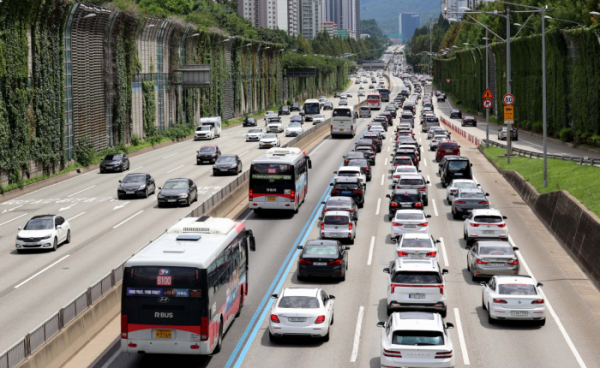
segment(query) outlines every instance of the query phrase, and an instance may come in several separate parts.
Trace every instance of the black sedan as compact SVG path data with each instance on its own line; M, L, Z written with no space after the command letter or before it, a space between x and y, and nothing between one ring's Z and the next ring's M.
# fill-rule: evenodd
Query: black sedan
M218 147L219 146L213 145L203 145L197 152L197 164L199 165L205 163L215 163L221 154L221 152Z
M386 197L390 199L389 208L389 219L392 219L395 215L396 211L402 209L423 209L422 199L422 195L420 191L416 189L395 189L391 195L387 193Z
M450 113L450 118L462 118L462 113L461 111L457 109L452 109Z
M279 115L290 115L291 111L289 106L285 105L284 105L279 108Z
M346 272L348 268L348 250L351 248L347 246L342 246L340 242L336 240L310 240L303 246L298 246L302 251L300 254L298 264L298 280L305 280L308 276L319 277L332 277L339 278L343 281L346 276Z
M372 174L371 170L371 166L368 160L366 159L350 159L347 165L344 166L356 166L361 168L361 172L366 175L367 181L371 181Z
M377 132L365 132L362 137L362 138L367 139L371 139L373 144L375 145L376 149L377 152L381 152L382 148L382 140Z
M196 184L190 179L179 178L177 179L169 179L162 188L158 188L160 191L157 197L158 203L158 207L163 207L170 204L173 205L181 205L190 206L191 203L198 200L198 192Z
M467 125L471 125L475 127L477 127L477 120L475 117L471 116L465 116L462 120L461 126L463 127Z
M242 171L242 162L240 158L236 155L232 154L226 154L219 157L213 166L213 176L224 175L231 174L236 175Z
M344 196L334 196L336 197L331 197L325 202L321 203L324 204L323 213L330 211L347 211L352 213L352 219L357 222L358 218L358 207L355 202L353 198Z
M129 196L142 197L147 198L150 194L154 194L156 188L154 178L151 177L151 175L142 173L136 173L132 174L128 174L123 180L119 180L120 184L117 191L118 199L123 199Z
M100 164L99 169L100 173L104 173L108 171L114 171L121 172L130 169L130 163L128 158L126 154L118 153L113 154L107 154L103 160Z
M300 111L300 107L299 103L292 103L290 107L290 111Z
M329 184L333 187L331 191L331 197L347 197L353 199L359 208L363 208L364 204L365 197L364 184L360 182L358 178L345 178Z
M249 126L257 126L257 122L256 118L252 117L248 117L244 119L243 124L244 127Z

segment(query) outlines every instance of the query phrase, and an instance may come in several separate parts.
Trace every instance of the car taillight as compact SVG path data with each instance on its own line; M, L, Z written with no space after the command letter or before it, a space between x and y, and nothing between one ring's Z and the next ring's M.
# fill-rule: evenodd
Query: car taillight
M422 187L417 189L420 191L426 191L426 187Z
M401 352L397 351L388 350L384 349L383 351L383 355L387 357L398 358L402 358Z
M417 162L417 158L415 156L414 161Z
M489 201L480 201L482 202L478 202L478 204L489 204Z
M403 224L402 223L392 222L392 225L395 226L402 226Z
M305 265L311 265L313 264L312 261L311 261L301 258L299 262L300 264Z
M455 204L465 204L467 203L463 201L459 201L457 200L456 199Z
M351 131L353 131L353 126L351 124Z
M201 327L200 331L201 335L201 341L207 341L209 337L209 319L206 317L202 317L201 320Z
M515 261L508 262L509 265L518 265L519 263L518 259L513 260Z
M362 190L360 189L358 190L353 190L353 193L362 193Z
M270 321L276 323L280 323L280 321L277 315L271 314Z
M331 126L330 124L330 130L334 129L333 128L332 124Z
M366 167L368 168L365 168L365 171L370 171L370 168Z
M440 290L440 294L444 295L442 294L444 294L444 285L438 285L438 286Z
M392 177L396 178L399 178L400 175L395 175Z
M422 227L427 226L428 226L428 222L423 222L425 223L416 224L419 226L424 226Z
M321 230L324 230L324 222L321 222Z
M535 300L530 303L532 304L544 304L544 299L537 299L539 300Z
M295 191L293 190L291 190L291 192L289 196L290 199L294 200L295 198Z
M395 167L400 166L402 165L399 164L394 164ZM394 177L399 177L397 176L396 176Z
M327 212L329 210L325 208L324 210L323 208L323 212Z
M380 141L378 140L374 141L377 143L380 143Z
M404 257L408 256L408 253L403 251L398 251L397 253L399 257Z
M485 265L489 263L490 262L483 261L479 259L477 259L476 262L478 264L483 264Z
M347 224L349 225L348 228L348 230L352 230L353 228L353 224L351 223Z
M481 224L471 223L470 226L475 227L479 227L480 225Z
M398 207L398 203L394 202L391 202L390 205L392 207Z
M501 228L503 228L507 225L503 223L504 224L498 224L497 226Z
M328 265L340 265L342 264L342 260L340 259L332 261L330 261L328 263Z
M346 158L345 163L348 163L350 161L347 159Z
M437 352L435 358L436 359L447 359L452 358L453 354L453 352L451 351L446 351L444 352Z
M325 320L325 316L323 315L317 317L314 323L317 324L323 323Z
M338 193L341 191L337 189L333 189L331 193L334 194Z
M128 338L128 319L127 315L121 315L121 338L126 339Z
M251 188L249 191L249 201L253 201L253 191Z
M433 251L435 252L430 252L426 253L426 256L429 257L436 257L437 253L438 252Z
M499 298L494 298L493 301L493 303L500 304L508 304L506 300L498 299Z
M415 205L415 207L420 208L422 207L422 203L421 202L417 202Z

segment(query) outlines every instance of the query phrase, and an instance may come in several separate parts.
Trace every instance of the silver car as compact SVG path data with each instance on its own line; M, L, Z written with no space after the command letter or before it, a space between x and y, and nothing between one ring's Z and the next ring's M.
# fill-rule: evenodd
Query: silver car
M441 135L435 134L431 140L429 149L431 150L429 151L437 151L437 149L440 143L444 141L449 141L449 138L444 134L445 135Z
M393 182L395 185L399 180L400 176L406 174L416 174L418 173L418 169L414 166L412 166L412 160L411 162L411 166L399 166L395 167L395 170L392 176ZM410 160L409 156L407 158Z
M352 213L348 211L329 211L324 214L323 220L321 223L321 238L326 239L334 239L342 241L347 240L350 244L354 244L354 240L356 236L356 221Z
M425 180L423 176L419 174L401 174L396 185L396 189L417 189L421 193L423 205L426 206L428 205L428 191L427 184L430 184L430 182Z
M498 140L507 140L507 127L504 127L500 129L498 131ZM511 129L511 140L518 141L518 129L512 128Z
M484 192L481 188L459 188L454 200L452 203L452 214L454 219L461 219L463 216L468 214L475 209L489 209L490 205L487 197L489 194Z
M298 123L289 123L285 131L285 136L287 137L292 136L296 136L301 135L303 131L302 124Z
M371 112L370 107L365 106L361 106L359 110L359 118L370 118L371 116Z
M263 134L262 129L251 129L247 131L246 136L246 142L253 141L258 141L262 138Z
M467 268L470 272L474 281L478 278L483 276L506 275L519 275L519 263L517 255L514 252L519 248L511 246L508 242L500 241L478 241L471 248L467 255Z
M447 194L446 198L449 203L454 200L455 195L458 193L458 188L476 188L480 186L474 180L468 179L454 179L447 188Z

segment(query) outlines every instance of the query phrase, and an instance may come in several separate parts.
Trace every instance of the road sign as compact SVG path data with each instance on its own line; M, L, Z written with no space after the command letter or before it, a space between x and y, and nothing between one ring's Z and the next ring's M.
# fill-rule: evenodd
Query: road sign
M504 105L508 106L512 106L514 104L515 100L514 96L510 94L507 94L503 96L503 101Z
M484 99L489 99L494 98L494 97L489 88L488 87L482 97Z
M504 109L504 119L505 123L510 124L514 121L514 107L510 106L505 106ZM507 122L510 121L510 123Z
M485 109L489 109L492 108L492 101L489 99L484 99L483 102L483 106Z
M451 79L449 78L445 80L447 81L446 82L449 84L451 81Z

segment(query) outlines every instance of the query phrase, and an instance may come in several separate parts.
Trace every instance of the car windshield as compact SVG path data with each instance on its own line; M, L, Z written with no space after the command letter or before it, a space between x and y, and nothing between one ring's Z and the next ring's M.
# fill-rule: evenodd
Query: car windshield
M526 284L499 284L499 294L504 295L537 295L537 293L534 285Z
M455 182L453 186L456 188L476 188L476 187L475 183L471 182L457 182L456 184Z
M186 189L188 188L188 184L187 181L183 180L179 180L177 181L167 181L163 187L163 189Z
M512 248L508 246L489 246L485 245L487 246L480 246L479 249L479 254L482 255L492 255L494 256L499 255L510 255L510 256L514 255Z
M483 199L484 197L485 196L481 193L462 193L459 195L460 199Z
M442 283L442 280L440 274L436 272L415 272L405 271L403 272L397 272L394 276L393 283L412 284L438 284Z
M207 146L205 147L201 147L200 150L201 153L207 153L214 152L216 151L216 147L212 146Z
M122 154L107 154L104 159L107 160L120 160L122 158Z
M307 245L304 249L304 255L337 255L338 251L337 246L333 245Z
M271 139L276 138L276 135L274 134L265 134L261 137L267 139Z
M205 131L211 130L210 129L211 127L209 126L200 126L202 127L198 127L200 128L196 130Z
M216 163L235 163L236 161L235 157L233 156L220 156Z
M295 296L285 296L279 301L278 308L292 308L311 309L315 309L319 308L319 303L317 297Z
M352 190L356 190L360 189L359 186L359 184L355 183L336 183L334 187L332 188L339 190L345 191Z
M450 143L444 143L440 145L440 148L443 149L457 149L458 147L456 143L448 142Z
M474 221L478 223L500 223L503 221L502 217L498 216L493 216L489 215L487 216L475 216Z
M344 100L341 100L339 103L340 106L347 106L348 104L348 102Z
M54 222L53 218L48 217L46 218L37 218L29 220L24 228L24 230L42 230L53 229L54 227Z
M259 133L263 131L260 129L251 129L247 132L250 133Z
M254 122L256 119L253 117L248 117L247 120L249 122Z
M349 223L349 219L347 216L343 216L333 215L334 216L328 215L330 216L325 216L324 220L324 224L327 225L346 225Z
M416 220L420 221L425 219L424 215L422 213L412 212L405 213L401 211L397 211L396 214L395 219L398 220Z
M363 111L370 111L370 108L368 107L360 107L360 110Z
M146 178L145 175L128 175L123 179L123 183L141 183L145 182Z
M392 344L397 345L403 345L422 346L433 345L435 346L444 345L444 340L442 332L436 331L394 331L392 339Z
M461 171L465 170L469 167L469 163L468 161L450 160L448 166L449 171Z
M288 128L300 128L303 126L299 123L290 123L288 126Z
M430 239L403 239L402 243L402 247L411 248L432 248L432 245Z

